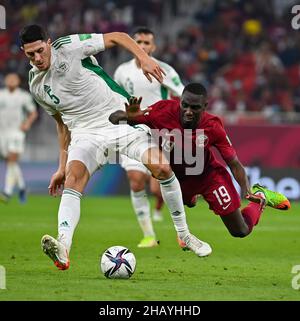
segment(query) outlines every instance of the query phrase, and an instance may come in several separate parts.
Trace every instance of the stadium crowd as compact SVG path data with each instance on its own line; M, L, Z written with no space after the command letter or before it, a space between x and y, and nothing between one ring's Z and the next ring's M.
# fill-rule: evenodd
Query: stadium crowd
M220 114L234 111L238 114L242 114L246 111L252 111L272 117L275 122L277 112L300 112L300 33L292 29L291 22L292 17L291 8L295 1L245 1L241 0L229 1L205 0L193 1L197 9L191 14L186 8L186 2L178 0L165 1L161 0L134 0L102 1L90 0L86 1L74 0L58 1L54 0L22 1L12 0L4 3L7 14L7 29L0 32L0 85L2 85L4 75L10 71L16 71L23 77L23 87L27 88L27 73L29 66L19 49L18 32L23 26L34 22L46 26L52 39L68 34L79 33L122 31L131 33L137 25L148 25L156 32L159 44L155 56L173 66L179 73L184 83L192 81L200 81L210 88L210 109L215 113ZM124 59L118 50L112 50L109 60L100 58L100 63L110 72ZM179 28L169 29L165 18L167 12L176 26L176 20L184 18L189 22Z

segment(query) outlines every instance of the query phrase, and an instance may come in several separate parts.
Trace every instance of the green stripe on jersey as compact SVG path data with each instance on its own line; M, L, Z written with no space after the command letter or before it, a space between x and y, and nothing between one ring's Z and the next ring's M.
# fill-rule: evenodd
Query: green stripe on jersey
M161 88L161 96L163 100L168 98L168 89L166 87L162 86L161 86L160 90Z
M69 36L65 36L67 37L62 37L53 42L52 45L56 50L59 49L62 45L67 44L72 42L71 37Z
M82 41L92 38L92 35L90 34L78 34L80 41Z
M90 57L88 57L82 60L82 66L95 73L105 81L107 85L111 88L111 90L123 96L128 99L131 97L129 93L115 82L99 65L94 65Z
M69 40L66 40L62 41L58 43L53 46L56 50L60 48L62 45L71 43L73 41Z
M29 84L30 84L34 77L34 72L30 70L29 73Z
M71 37L69 36L63 36L65 37L61 37L55 40L52 44L52 46L56 45L57 43L65 40L71 40Z

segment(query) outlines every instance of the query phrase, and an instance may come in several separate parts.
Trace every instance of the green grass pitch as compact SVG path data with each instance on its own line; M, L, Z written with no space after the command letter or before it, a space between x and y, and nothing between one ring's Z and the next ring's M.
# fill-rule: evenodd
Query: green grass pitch
M58 271L54 265L40 249L40 238L44 234L57 235L57 210L60 200L46 196L36 196L30 195L27 205L19 205L15 198L7 205L0 204L0 265L4 266L6 271L6 290L0 290L0 301L11 300L71 300L120 301L141 300L145 301L156 300L162 301L171 300L195 301L212 300L300 300L300 292L292 288L292 267L300 264L300 204L294 203L290 211L284 212L268 208L264 212L259 224L249 236L243 239L234 238L230 236L220 219L210 211L205 203L200 201L195 208L186 210L191 231L202 239L210 243L213 249L212 256L202 259L191 253L180 250L175 239L175 231L167 210L164 209L164 222L155 223L156 233L161 242L159 247L139 250L136 246L142 236L132 210L129 197L119 198L99 198L86 196L82 201L81 220L76 230L71 253L71 265L68 271ZM103 251L113 245L122 245L130 248L137 258L137 269L130 280L112 280L104 278L99 269L99 258Z

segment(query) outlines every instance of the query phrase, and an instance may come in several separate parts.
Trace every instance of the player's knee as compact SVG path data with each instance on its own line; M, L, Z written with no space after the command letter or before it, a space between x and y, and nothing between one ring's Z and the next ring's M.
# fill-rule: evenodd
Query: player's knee
M155 178L162 180L168 179L171 176L172 172L171 168L169 164L158 164L152 167L152 173Z
M66 176L65 184L65 188L71 188L81 192L84 188L88 180L88 176L87 178L86 175L80 175L74 171L69 171Z
M79 177L73 172L69 172L68 174L67 172L65 184L66 185L70 187L75 188L78 183L79 179Z
M135 180L131 180L130 183L130 187L133 192L137 192L141 191L145 189L145 183L141 181Z

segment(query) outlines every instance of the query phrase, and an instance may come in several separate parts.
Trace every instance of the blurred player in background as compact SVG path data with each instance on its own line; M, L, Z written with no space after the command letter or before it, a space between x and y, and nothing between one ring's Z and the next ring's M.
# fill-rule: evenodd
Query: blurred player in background
M180 97L184 87L177 72L169 65L153 58L165 71L166 73L162 83L154 82L151 83L145 78L138 59L135 58L127 62L121 64L116 70L114 76L115 81L131 95L138 97L142 96L143 98L141 105L142 110L162 99L170 99L171 95L174 97ZM131 199L134 210L144 235L144 237L138 245L138 247L152 247L158 245L155 235L150 216L150 206L145 189L147 181L150 181L150 189L156 200L155 208L153 214L153 221L161 221L163 218L161 210L163 202L158 181L152 177L148 169L141 163L122 155L121 160L121 166L126 170L130 185L131 193ZM133 38L142 49L151 57L156 48L154 33L149 29L145 27L139 27L133 34Z
M141 99L131 98L129 107L127 104L127 114L122 111L116 112L109 117L114 124L127 119L130 124L144 124L154 129L165 129L163 140L169 143L162 146L163 151L170 153L170 164L180 183L182 191L184 204L190 207L195 207L198 195L202 195L209 205L209 208L219 215L233 237L244 237L251 233L252 229L258 222L263 210L266 205L279 209L285 210L290 208L290 203L284 195L269 190L255 183L251 190L244 168L238 159L237 155L226 133L219 117L206 112L207 102L207 91L200 83L190 83L184 89L180 102L173 100L162 100L142 111L139 105ZM231 178L225 167L217 161L210 147L215 147L220 153L241 188L241 196L251 201L245 208L240 209L240 198L234 186ZM204 149L204 157L203 170L194 174L187 174L192 168L196 165L187 163L183 155L195 153L196 149ZM174 129L177 129L183 134L176 140ZM180 246L185 247L184 242L179 241ZM164 146L168 146L168 150L164 150ZM186 136L189 132L192 136ZM191 145L186 143L191 141Z
M26 202L26 187L22 172L18 162L20 157L24 150L26 132L30 129L37 116L36 107L32 100L31 95L24 90L20 88L20 79L18 75L14 73L6 74L5 81L5 88L0 90L0 155L5 159L6 165L6 170L4 190L0 194L0 201L7 202L13 194L16 185L18 189L19 200L22 204Z
M210 254L212 250L208 244L199 240L189 232L188 228L179 184L167 161L156 145L152 143L149 134L143 130L126 125L113 126L108 119L111 112L120 108L124 108L124 101L131 96L107 75L97 62L93 55L117 45L127 50L139 59L144 74L151 82L153 77L162 82L164 72L161 67L140 48L133 39L125 33L115 32L103 34L76 34L62 37L51 43L44 30L39 25L31 25L24 28L20 33L21 46L26 56L30 61L32 68L29 72L29 88L34 98L56 122L60 152L59 164L58 169L51 179L48 192L55 197L62 188L63 190L58 213L58 235L57 239L49 235L44 235L41 241L43 251L54 263L61 270L68 269L70 264L69 256L74 232L80 218L80 207L82 194L89 179L93 173L107 163L109 152L119 152L144 163L152 173L160 182L163 197L170 211L178 237L187 243L189 248L199 256L205 256Z

